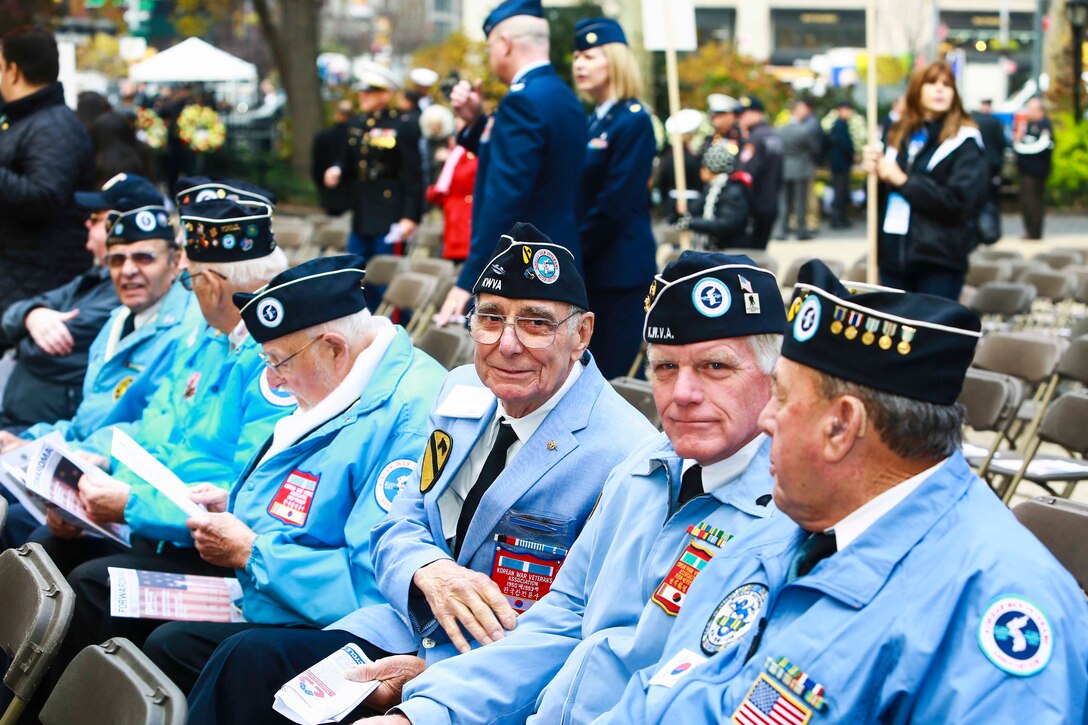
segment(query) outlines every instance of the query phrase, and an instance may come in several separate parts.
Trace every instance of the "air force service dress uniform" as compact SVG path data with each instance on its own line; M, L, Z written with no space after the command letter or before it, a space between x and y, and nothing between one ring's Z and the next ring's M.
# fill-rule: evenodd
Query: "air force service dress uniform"
M500 641L429 669L406 686L401 709L416 723L588 722L614 704L631 674L657 659L678 613L686 607L685 592L707 562L756 530L773 514L767 438L761 434L729 459L703 469L703 482L710 490L683 502L680 498L683 464L664 433L646 441L610 473L594 514L575 543L549 594L519 619L517 628ZM743 257L687 253L655 279L646 320L647 339L657 343L667 329L672 336L665 345L765 333L779 333L786 324L774 276ZM696 288L710 285L737 300L717 317L708 316L692 294ZM765 303L757 314L745 314L741 277L749 281Z
M587 141L586 120L580 102L547 61L522 68L512 80L508 93L503 97L493 115L481 118L474 126L463 131L457 142L479 157L472 214L470 252L456 283L458 287L469 291L484 270L495 242L517 222L530 222L557 243L569 250L580 266L582 258L575 207ZM493 11L484 22L485 37L503 20L516 15L544 16L539 0L508 0Z
M232 638L215 653L190 698L190 716L204 723L268 723L272 695L285 681L347 642L361 643L373 658L389 653L417 653L431 663L458 654L411 580L419 568L440 559L453 559L460 565L492 577L515 609L523 612L544 594L600 494L600 484L625 455L654 431L645 418L621 398L602 377L588 352L547 406L554 405L486 491L459 546L455 539L461 500L453 486L476 446L491 444L502 408L472 366L457 367L445 380L429 420L430 433L423 454L385 518L372 530L371 548L378 585L388 604L361 608L314 637L253 631ZM556 245L506 240L486 268L492 273L478 282L475 290L520 299L554 300L584 305L584 288L569 253ZM541 267L554 277L548 284L524 273L535 269L537 253L559 263ZM253 703L239 702L232 688L243 685L266 699ZM499 279L504 283L498 292L493 283Z
M598 365L607 379L625 375L639 350L641 329L639 317L630 313L641 301L646 280L656 273L656 242L651 231L649 182L656 153L656 140L650 114L637 99L628 98L605 102L590 114L581 191L578 200L578 235L581 243L589 303L596 317L592 347ZM575 29L575 49L583 50L611 43L627 43L620 24L608 18L590 18L579 22Z
M334 392L312 408L280 419L275 430L230 490L229 510L257 534L246 567L235 572L241 586L240 608L246 623L315 628L325 626L360 607L385 603L375 581L370 552L370 530L380 521L411 474L427 439L427 414L446 371L435 361L414 348L405 331L382 318L373 318L378 331L373 342L356 359L350 373ZM239 294L234 298L253 337L263 343L364 309L362 259L353 255L315 259L282 273L256 294ZM248 625L176 623L162 625L148 640L144 650L187 692L217 644Z
M892 490L907 486L906 495L852 540L799 577L796 570L808 534L785 516L779 516L756 538L710 563L692 588L660 660L630 681L619 706L600 722L691 722L782 723L904 722L1084 723L1088 675L1088 604L1074 580L977 477L958 452ZM880 292L851 295L825 269L803 268L782 355L796 362L885 391L947 405L954 402L973 351L979 322L962 307L936 298ZM843 335L842 313L877 320L876 345Z

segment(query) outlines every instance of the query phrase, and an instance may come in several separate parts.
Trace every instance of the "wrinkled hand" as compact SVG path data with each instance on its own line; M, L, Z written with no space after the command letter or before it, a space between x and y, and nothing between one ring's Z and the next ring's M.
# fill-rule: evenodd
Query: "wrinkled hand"
M334 188L338 186L340 182L342 174L342 170L336 165L325 170L323 178L324 184L327 188Z
M407 218L401 218L398 223L400 228L400 241L405 242L410 238L419 225L411 219Z
M239 569L244 569L249 558L256 533L231 513L210 513L188 519L186 525L191 533L198 551L203 559L214 565Z
M210 483L200 483L189 488L189 496L194 502L205 506L209 512L216 513L226 512L229 498L229 492Z
M16 449L33 441L21 438L7 431L0 431L0 453L5 453Z
M35 343L45 352L50 355L68 355L74 348L74 340L65 322L74 318L80 314L79 308L66 312L60 312L43 307L38 307L29 312L24 319L24 324Z
M46 524L52 534L58 538L68 540L74 539L82 536L83 532L80 528L64 520L60 516L52 506L47 509Z
M517 615L493 581L483 574L460 566L448 559L441 559L418 569L413 577L413 582L423 593L433 613L459 652L468 652L471 648L461 631L459 623L479 642L485 645L502 638L505 630L512 630L516 625Z
M692 217L690 214L686 213L680 216L673 224L673 229L677 231L686 231L690 229Z
M424 660L413 655L394 655L377 660L371 664L347 669L344 674L349 681L362 682L377 680L381 683L375 691L363 701L366 705L376 711L383 712L400 703L403 688L406 683L424 671L426 665Z
M92 519L100 523L124 523L124 513L129 497L129 486L110 477L101 477L84 474L80 479L78 485L78 498Z
M468 303L472 296L472 293L455 285L450 290L440 310L433 318L434 323L439 327L443 327L450 323L457 317L463 316L467 307Z
M475 124L480 115L482 106L481 79L476 79L471 86L467 80L462 80L454 86L450 94L450 102L452 111L470 127Z

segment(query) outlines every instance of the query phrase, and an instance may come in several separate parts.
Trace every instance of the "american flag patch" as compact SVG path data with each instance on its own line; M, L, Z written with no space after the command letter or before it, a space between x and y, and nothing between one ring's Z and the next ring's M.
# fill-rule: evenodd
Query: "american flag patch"
M806 725L811 717L811 710L783 690L761 673L741 704L732 716L731 721L740 725Z

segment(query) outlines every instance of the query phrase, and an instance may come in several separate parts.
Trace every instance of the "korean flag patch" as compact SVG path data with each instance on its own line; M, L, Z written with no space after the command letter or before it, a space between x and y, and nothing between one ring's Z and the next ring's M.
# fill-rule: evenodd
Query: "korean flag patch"
M978 633L979 645L986 657L1001 670L1017 676L1030 676L1042 671L1048 665L1053 649L1053 634L1047 618L1036 605L1024 598L1013 595L1004 595L996 598L988 605L981 618Z

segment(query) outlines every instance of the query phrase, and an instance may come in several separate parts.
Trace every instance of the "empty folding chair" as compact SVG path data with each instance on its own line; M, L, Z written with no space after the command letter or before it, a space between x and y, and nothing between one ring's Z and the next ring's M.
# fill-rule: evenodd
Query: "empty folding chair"
M1088 504L1053 497L1041 496L1021 503L1012 510L1019 521L1034 534L1073 576L1084 591L1088 592L1088 547L1083 546L1088 537Z
M982 260L1019 260L1024 257L1020 252L1013 250L991 247L984 247L976 250L971 256L976 257Z
M187 718L187 703L184 694L152 661L127 639L115 637L100 645L92 645L79 652L63 673L41 712L40 719L44 725L98 725L102 723L117 725L185 725Z
M1071 276L1063 272L1048 270L1029 270L1022 275L1020 281L1033 285L1037 292L1037 298L1057 302L1067 299L1073 291L1073 281Z
M15 549L9 549L0 554L0 637L0 646L12 661L2 680L14 695L14 699L0 718L0 725L14 725L51 665L70 624L74 605L74 592L39 544L31 543Z
M1036 271L1049 271L1049 266L1040 261L1035 260L1009 259L1012 281L1022 281L1023 276L1029 272Z
M1050 248L1049 252L1054 253L1071 254L1078 260L1075 264L1081 264L1088 263L1088 249L1076 246L1058 246Z
M415 346L432 357L450 371L458 365L464 356L463 351L465 347L471 345L471 340L464 329L450 326L445 328L431 327L424 332Z
M1052 269L1057 270L1061 270L1071 265L1079 264L1084 260L1080 252L1051 250L1047 252L1041 252L1033 256L1033 259L1047 264Z
M388 286L401 270L404 258L392 255L376 255L367 262L364 283L369 286Z
M802 257L792 261L778 281L780 286L787 289L792 289L796 283L800 268L805 263L815 258L811 257ZM842 261L834 259L821 259L837 277L841 277L845 269L845 265Z
M1006 326L1016 318L1029 312L1036 295L1036 290L1032 285L1014 282L990 282L978 287L968 306L983 319L985 329L992 329Z
M347 246L347 240L351 230L347 227L332 223L322 227L315 233L313 241L314 245L320 248L323 253L345 253Z
M407 264L406 271L430 275L436 277L452 277L455 272L455 266L452 260L439 258L417 257L407 259Z
M420 227L413 236L411 244L411 256L424 258L431 257L440 257L441 253L443 238L443 231L441 227Z
M1055 483L1063 482L1067 484L1062 496L1067 498L1075 483L1088 478L1088 462L1084 458L1088 447L1088 394L1080 391L1067 393L1059 397L1046 409L1037 433L1029 443L1024 455L995 458L989 468L1008 482L997 488L1003 500L1008 504L1022 480L1027 480L1041 486L1053 495L1058 495L1050 486ZM1041 443L1055 444L1074 454L1078 457L1037 456Z
M411 335L424 324L425 308L431 305L437 283L436 277L408 272L404 272L397 275L387 287L381 302L375 314L388 316L394 309L412 313L412 318L405 329Z
M732 255L745 255L752 259L759 267L776 274L779 267L778 262L767 252L763 250L738 248L723 249L721 253Z
M661 425L660 418L654 401L651 383L643 380L629 377L619 377L610 381L613 388L630 404L646 416L649 421L660 429Z
M850 269L845 274L844 279L859 282L866 282L868 271L868 255L863 255L851 265Z
M969 368L958 400L966 409L965 424L976 431L996 432L998 443L1012 423L1024 396L1024 385L1020 380L1008 375L973 368ZM964 457L975 467L987 466L997 446L986 449L966 443L963 448Z

